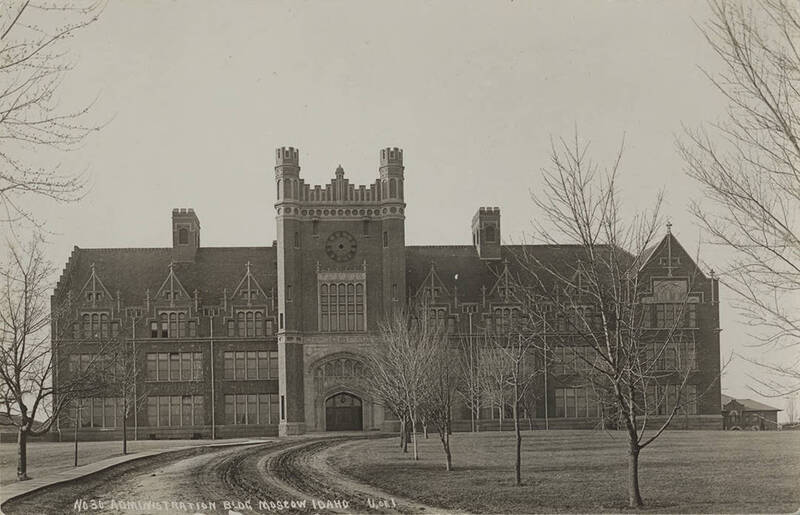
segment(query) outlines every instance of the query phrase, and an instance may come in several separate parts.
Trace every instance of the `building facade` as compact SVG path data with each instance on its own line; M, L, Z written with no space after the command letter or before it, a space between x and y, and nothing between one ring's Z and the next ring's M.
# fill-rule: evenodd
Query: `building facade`
M277 241L270 247L203 247L200 243L200 220L192 208L172 211L172 246L163 248L74 249L53 294L53 306L69 314L56 333L63 342L56 381L89 365L100 341L115 338L131 348L135 357L137 406L127 424L137 438L190 437L295 434L311 431L397 429L397 419L370 396L366 378L365 354L378 342L381 319L423 293L455 342L503 325L516 306L507 286L517 248L501 244L500 208L479 208L472 221L473 244L452 246L411 246L406 244L403 150L395 148L380 149L377 180L369 185L352 185L340 165L329 184L310 186L301 177L298 149L283 146L275 151ZM691 392L704 392L683 414L684 427L722 427L719 406L719 316L717 280L705 276L670 232L641 262L640 273L652 286L652 320L654 331L677 321L676 290L691 299L677 326L691 337ZM576 385L564 355L540 385L539 401L526 411L531 425L555 427L595 427L603 416L584 387ZM58 428L67 436L76 427L88 437L118 436L121 425L121 400L113 395L85 399L63 411ZM574 247L541 245L524 247L542 260L575 260ZM499 426L506 410L482 408L479 421L485 429ZM465 405L455 408L456 428L467 429L471 412ZM668 354L663 369L671 367Z

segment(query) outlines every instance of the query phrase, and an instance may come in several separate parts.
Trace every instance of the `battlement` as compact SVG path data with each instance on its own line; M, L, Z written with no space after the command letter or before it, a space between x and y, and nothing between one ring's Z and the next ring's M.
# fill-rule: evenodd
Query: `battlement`
M402 166L403 162L403 150L399 148L395 147L388 147L380 150L380 162L381 166L392 165L398 165Z
M172 211L172 215L173 219L176 218L191 218L197 220L197 216L193 208L174 208Z
M480 207L476 213L473 218L473 224L475 224L479 219L483 219L491 217L495 217L499 218L500 214L500 207Z
M276 149L276 166L286 165L290 165L299 166L299 149L292 147L281 147Z

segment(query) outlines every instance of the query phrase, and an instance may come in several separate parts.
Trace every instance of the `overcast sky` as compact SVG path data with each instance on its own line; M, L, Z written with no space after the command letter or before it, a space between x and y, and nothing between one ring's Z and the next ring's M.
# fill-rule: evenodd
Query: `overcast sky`
M539 170L548 164L550 138L570 137L575 127L592 142L592 152L601 163L610 161L625 136L621 184L627 209L647 208L662 187L666 194L665 214L673 221L673 231L691 253L703 238L686 209L689 198L701 196L674 148L683 124L692 127L722 117L725 105L700 70L719 67L696 25L708 18L707 4L698 1L378 2L290 2L194 0L130 2L110 2L101 19L70 42L76 67L62 85L64 105L80 105L98 97L92 117L109 125L65 159L66 165L90 170L93 189L84 201L70 206L48 204L39 209L51 224L53 260L64 264L72 246L91 247L167 246L171 243L170 214L173 207L194 207L201 221L203 245L270 245L275 236L274 148L283 145L300 147L301 175L309 184L326 183L340 162L352 182L370 184L377 176L379 148L401 146L406 155L407 244L470 244L470 217L481 204L501 207L503 238L519 241L535 215L529 192L540 186ZM749 337L726 297L722 309L722 352L748 352ZM724 374L724 393L759 398L747 389L746 365L738 361ZM719 250L701 246L702 259L721 269L725 256ZM785 408L783 400L766 401Z

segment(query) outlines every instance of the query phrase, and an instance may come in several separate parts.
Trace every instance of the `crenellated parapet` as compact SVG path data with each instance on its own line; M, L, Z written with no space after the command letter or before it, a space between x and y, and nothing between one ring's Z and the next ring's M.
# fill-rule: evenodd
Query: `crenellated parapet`
M333 177L329 183L321 185L306 184L299 176L299 159L298 150L293 147L276 148L276 167L277 195L276 210L278 215L308 216L317 218L330 216L347 217L403 216L405 205L403 195L403 150L395 147L384 148L379 153L379 177L374 183L367 185L352 184L345 176L345 169L340 164L336 169Z

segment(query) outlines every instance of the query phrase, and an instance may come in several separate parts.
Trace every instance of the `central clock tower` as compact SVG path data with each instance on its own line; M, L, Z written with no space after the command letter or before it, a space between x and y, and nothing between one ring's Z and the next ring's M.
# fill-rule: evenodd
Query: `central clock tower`
M280 434L298 434L310 429L322 430L324 425L319 419L319 404L329 392L318 392L310 367L327 356L345 353L357 358L369 351L365 347L376 343L380 319L405 304L405 249L404 224L405 216L403 151L397 148L386 148L379 151L379 179L367 186L350 184L341 165L335 171L333 180L322 186L309 186L300 177L299 152L293 146L276 149L276 200L277 243ZM364 407L364 429L376 421L367 398ZM359 396L361 392L347 392Z

